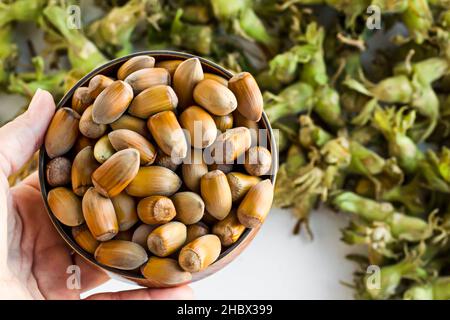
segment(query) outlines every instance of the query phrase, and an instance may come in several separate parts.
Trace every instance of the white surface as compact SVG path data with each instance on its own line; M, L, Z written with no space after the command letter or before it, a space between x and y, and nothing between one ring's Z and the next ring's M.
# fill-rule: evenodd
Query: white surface
M340 281L351 282L354 265L345 259L346 254L354 252L354 248L347 246L340 241L340 229L346 225L346 219L342 214L338 215L330 211L323 209L313 212L311 224L315 238L312 242L306 239L305 235L295 236L290 233L295 222L287 210L272 209L271 213L257 236L244 252L225 268L213 275L191 285L196 299L352 299L352 291L340 283ZM87 293L87 295L98 292L128 290L136 287L115 280L111 280L100 287Z

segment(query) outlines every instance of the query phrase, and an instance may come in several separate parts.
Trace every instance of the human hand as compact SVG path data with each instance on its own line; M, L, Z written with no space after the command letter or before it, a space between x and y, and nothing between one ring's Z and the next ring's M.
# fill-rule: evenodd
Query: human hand
M87 262L77 254L71 254L71 250L56 231L47 215L41 195L37 172L28 177L17 186L10 188L7 177L17 171L41 146L47 128L55 111L55 106L52 96L46 91L38 90L33 98L27 111L13 121L0 128L0 292L0 299L80 299L80 293L96 287L110 279L105 272ZM102 293L91 296L87 299L189 299L193 296L191 289L185 286L171 289L142 289L112 293ZM76 265L80 268L81 282L81 289L69 289L66 283L69 276L66 271L70 265Z

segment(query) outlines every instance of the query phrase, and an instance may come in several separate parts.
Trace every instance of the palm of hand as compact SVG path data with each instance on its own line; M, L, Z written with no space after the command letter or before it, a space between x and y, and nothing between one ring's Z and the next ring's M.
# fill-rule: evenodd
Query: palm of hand
M81 291L88 290L97 286L109 278L103 272L87 263L77 255L72 255L70 250L52 225L45 211L38 184L37 175L33 174L18 186L11 189L7 194L9 210L8 217L10 229L8 231L10 258L8 262L8 266L12 273L13 278L22 284L23 293L27 294L29 298L72 299L79 298ZM80 268L81 290L71 289L67 285L68 274L66 269L71 265L78 265Z
M87 262L76 254L72 255L70 249L56 231L47 215L39 188L37 173L32 174L17 186L10 188L6 177L24 164L41 144L47 127L54 112L55 108L51 95L44 91L38 91L33 99L27 112L12 122L0 128L0 229L0 266L0 298L39 299L79 299L82 292L93 288L110 279L104 272ZM190 298L192 293L188 287L160 290L150 289L143 289L113 293L103 293L89 297L97 299L163 299ZM80 272L80 289L73 289L66 284L70 275L67 271L70 265L78 265Z

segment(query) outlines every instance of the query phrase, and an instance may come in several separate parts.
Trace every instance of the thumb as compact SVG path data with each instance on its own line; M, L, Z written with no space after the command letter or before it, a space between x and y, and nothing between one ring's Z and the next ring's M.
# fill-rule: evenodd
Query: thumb
M21 168L26 161L30 159L34 152L38 150L42 143L45 135L46 130L50 122L55 111L55 104L53 98L49 92L38 89L32 99L27 111L12 121L0 128L0 170L7 177Z

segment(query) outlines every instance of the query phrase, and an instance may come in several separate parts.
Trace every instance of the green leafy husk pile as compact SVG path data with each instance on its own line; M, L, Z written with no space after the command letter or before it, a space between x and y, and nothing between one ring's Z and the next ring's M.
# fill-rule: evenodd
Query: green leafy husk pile
M308 223L311 212L322 204L350 217L350 223L342 232L342 240L349 244L365 246L367 254L350 256L360 267L352 286L358 299L450 299L450 201L450 72L450 2L445 0L254 0L211 0L197 1L179 0L81 1L81 29L69 28L70 5L80 5L79 1L18 0L0 2L0 85L2 91L31 97L37 88L49 89L57 99L86 73L110 59L136 51L154 49L172 49L190 52L210 59L235 72L245 70L255 75L264 94L266 112L274 128L278 129L281 164L276 187L276 206L290 208L299 221L293 230L312 236ZM36 35L24 31L29 25L38 30L40 46L36 46ZM85 12L95 12L94 17L85 17ZM28 45L18 46L19 37ZM367 272L377 266L377 273Z

